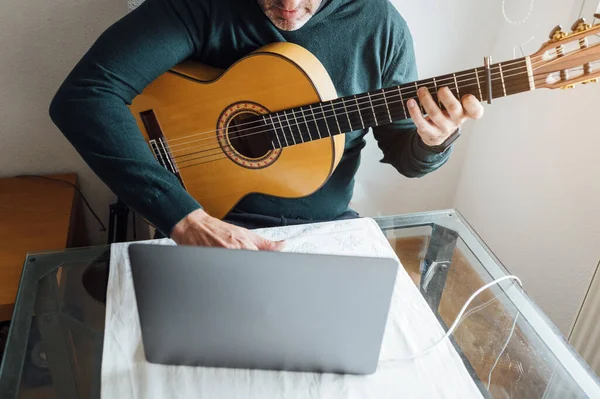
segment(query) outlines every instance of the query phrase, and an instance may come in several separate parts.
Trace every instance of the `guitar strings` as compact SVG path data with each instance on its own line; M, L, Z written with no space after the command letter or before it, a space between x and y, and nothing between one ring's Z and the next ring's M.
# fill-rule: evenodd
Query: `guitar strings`
M215 153L193 158L181 160L182 161L176 162L173 158L173 162L175 162L179 169L183 169L189 167L197 166L201 164L218 161L224 159L229 159L224 153L222 148L232 148L232 145L227 145L222 147L220 146L203 150L198 152L214 151L217 150ZM219 158L217 158L202 162L197 162L191 165L187 165L179 166L185 162L190 162L212 157L216 157L215 156ZM181 155L177 157L181 157L195 155L193 154L188 154L186 155ZM328 138L332 136L326 136L321 138ZM159 155L163 156L162 154Z
M356 110L346 112L342 115L338 115L330 110L324 110L325 112L318 112L315 114L326 115L320 118L312 118L304 116L300 116L296 113L290 113L290 118L297 123L288 123L284 126L288 128L293 127L298 127L299 129L302 124L314 123L329 118L336 118L345 115L347 119L354 113L359 113L359 108L354 109ZM385 107L383 115L379 115L379 118L375 113L375 119L380 120L390 119L391 113L392 112L397 113L398 111L389 111L389 105L392 104L403 103L402 98L399 100L394 100L401 97L397 95L392 95L384 96L380 94L381 98L377 99L373 95L371 103L374 105L370 108L374 111L377 108ZM279 135L279 129L284 135L285 141L296 143L292 132L289 133L290 140L287 140L288 134L285 132L284 127L280 122L280 128L276 127L272 123L273 129L269 128L265 130L256 131L252 133L241 135L234 137L230 137L230 140L238 139L259 134L267 133L275 130L277 135ZM203 145L195 145L195 146L171 150L171 154L177 154L183 151L192 150L196 148L203 148ZM506 86L507 91L521 86L521 84L511 85ZM191 155L193 155L193 152L188 154L178 155L173 158L179 158ZM194 142L208 140L206 139L198 139L190 142ZM217 140L212 135L209 139ZM408 97L403 100L407 100L415 97ZM357 124L349 122L349 126ZM203 152L201 151L196 151L194 153ZM242 130L244 131L248 131L252 129ZM206 151L211 149L211 148L203 150ZM390 114L386 115L388 110ZM267 125L258 125L261 126L269 126ZM382 112L381 108L378 112ZM408 113L406 113L407 117L408 120ZM385 123L391 123L390 121ZM214 148L220 148L220 146ZM318 132L318 125L317 130Z
M228 148L228 149L235 148L232 144L225 145L218 145L215 147L208 148L204 147L195 147L202 149L185 154L176 156L173 158L180 158L189 157L203 153L216 150L216 153L209 154L202 156L191 158L183 159L178 162L181 164L188 162L196 161L200 159L207 158L212 156L223 155L223 149ZM379 112L379 119L383 120L387 117L381 113L387 111L381 109L386 105L382 104L377 106L378 109L375 113L375 117L364 115L368 119L368 123L371 123L377 116L377 111ZM304 123L310 122L314 122L314 120L296 120L297 123L293 126L299 126ZM357 125L356 116L352 116L353 122L349 123L352 129L352 125ZM329 133L324 135L320 135L318 139L332 137ZM166 152L164 155L160 152L159 156L163 156L167 157ZM401 101L393 101L392 103L396 103ZM260 134L260 132L249 135ZM292 142L291 138L288 142ZM227 159L227 156L223 157ZM175 159L173 159L174 163Z
M202 162L191 165L182 166L182 168L194 166L204 163L216 161L227 158L228 157L224 154L221 146L218 147L210 148L199 151L192 153L178 156L177 158L194 155L200 152L204 152L209 151L218 150L218 152L213 154L209 154L204 156L182 160L181 163L185 162L189 162L196 161L200 159L222 155L225 155L220 158L214 159L206 162ZM536 83L547 80L546 79L547 74L546 73L542 74L534 74L534 79ZM167 151L166 148L164 154L160 152L154 156L164 157L168 159ZM302 122L301 120L299 123L298 118L294 118L296 119L296 125L288 125L291 126L295 126L299 127ZM307 118L303 118L305 123L310 122L314 122L319 119L309 120ZM400 101L392 101L387 104L396 103ZM376 107L383 107L385 104L381 104ZM571 70L576 69L581 69L581 67L576 68L572 68ZM376 114L374 111L375 119L378 119ZM287 137L285 131L281 130L284 132L284 137ZM260 134L265 132L256 132L255 134ZM231 148L231 145L223 146L223 147L227 147ZM242 138L242 136L239 136L232 139L238 138ZM350 127L352 127L352 123L350 123ZM292 139L293 137L293 132L289 131L292 133ZM542 78L537 78L542 75ZM320 120L327 118L328 117L322 118ZM508 91L508 87L512 86L506 86ZM331 137L329 135L324 137ZM358 108L357 111L353 111L358 113ZM321 114L327 114L325 112ZM172 162L175 162L174 158ZM591 63L595 64L596 62ZM382 120L386 118L384 117ZM270 129L267 131L271 131ZM381 114L380 117L381 120Z
M439 86L447 86L469 82L478 82L473 69L472 71L456 76L457 80L455 83L453 75L444 79L436 80L436 84L439 83ZM523 65L519 67L505 70L502 73L493 71L491 74L494 81L500 81L502 78L502 74L505 74L504 78L513 77L527 72L527 65ZM213 135L220 130L226 130L225 128L196 133L189 135L169 140L170 143L196 136L209 134ZM415 87L405 87L403 88L399 86L403 94L410 95L416 92ZM423 83L420 87L426 87L429 89L434 89L433 80L425 83L423 79ZM525 60L520 60L504 64L509 67L523 63ZM357 98L360 100L367 100L360 103L361 105L368 104L368 97L364 95ZM521 70L519 74L506 75L507 73ZM237 126L243 126L246 124L251 124L254 122L247 122ZM401 85L403 86L419 82L412 82ZM461 79L459 78L470 77L467 79ZM388 90L394 88L392 85ZM172 145L174 146L179 145L179 143ZM336 99L330 100L335 102ZM485 75L480 78L483 79ZM342 107L337 109L342 109Z
M440 82L440 86L447 86L454 85L472 81L474 85L478 78L474 73L475 69L466 71L461 75L454 74L438 80L434 78L427 79L423 79L420 87L426 87L430 89L435 89L438 85L436 84ZM518 74L527 72L527 64L511 69L510 67L527 62L524 58L516 60L508 61L503 64L501 63L495 65L502 65L502 67L499 66L494 69L494 65L492 65L491 75L499 78L494 80L500 80L504 77L505 78L516 76L518 75L508 73L514 71L522 71ZM209 134L213 135L220 130L226 130L226 128L219 129L203 132L196 133L189 135L168 140L170 143L196 136ZM407 92L402 94L410 95L416 92L412 86L400 88L402 91L407 90ZM368 97L363 95L358 99L367 101L361 102L360 105L368 104ZM253 122L239 124L238 127L255 123ZM381 89L384 90L389 90L394 88L393 86L392 87ZM483 69L482 78L485 77L485 69ZM464 77L470 77L467 79L457 80ZM410 85L412 83L408 83L401 85L404 86ZM340 99L333 99L328 102L332 102ZM172 145L174 146L181 145L178 143ZM541 56L537 56L533 58L543 57ZM480 68L476 68L478 72L481 67ZM532 67L537 63L533 63ZM415 84L419 82L411 82Z
M281 144L282 147L305 142L302 137L304 133L300 130L303 126L314 125L317 131L313 134L307 129L310 139L318 135L318 138L330 137L329 131L321 135L317 121L325 121L325 128L329 130L330 123L325 120L329 118L335 119L337 125L339 125L338 115L331 114L320 118L315 118L303 116L290 116L292 122L288 122L285 126L279 122L280 127L274 126L268 129L233 137L228 137L230 142L234 140L271 132L275 130L279 137L282 133L284 138L277 138L277 140L272 140L272 145L275 146L275 142L285 142L286 145ZM391 117L392 112L396 114L399 112L389 110L389 106L394 104L403 103L403 100L394 100L393 96L388 96L389 101L373 101L373 106L369 115L363 115L357 116L359 111L348 111L342 121L343 126L348 120L349 131L359 129L366 124L360 121L359 118L368 119L367 124L370 125L374 122L383 121L375 125L392 123L393 120L388 121ZM174 159L186 157L203 152L221 148L222 146L218 144L215 137L209 144L209 146L217 144L217 146L208 148L205 143L171 151ZM296 140L295 133L290 130L293 127L297 127L300 140ZM225 145L222 147L234 147L231 145ZM291 131L286 133L286 128ZM409 119L408 113L405 119Z
M219 151L218 152L213 154L211 154L204 156L181 161L182 163L185 162L196 161L203 158L207 158L222 155L224 155L222 149L221 151L221 147L216 147L218 148L214 148ZM198 163L191 165L183 166L182 168L188 167L195 166L199 164L216 161L227 158L227 156L225 156L205 162ZM326 136L329 137L331 136Z
M457 75L456 78L468 76L472 77L469 79L464 79L459 82L453 82L455 76L449 76L438 81L432 80L423 85L417 87L426 87L429 89L437 89L437 83L440 82L441 86L452 85L452 83L462 83L470 81L476 81L477 77L473 78L473 71L481 69L477 68L462 75ZM228 128L223 128L215 130L197 133L182 137L172 139L168 141L174 147L187 144L190 142L180 143L173 143L175 142L184 139L197 136L210 134L212 136L221 130L225 130ZM517 74L502 76L503 74L523 68L527 68L527 64L521 67L510 69L499 69L502 67L498 67L498 72L492 72L492 76L500 76L500 79L492 79L495 80L499 80L510 77L517 76ZM503 66L513 66L520 63L525 62L525 58L506 62ZM411 87L407 87L399 90L411 89L411 91L402 94L411 95L417 92ZM244 123L237 126L241 126L256 123L256 121ZM535 65L545 61L543 60L532 63L532 70ZM543 55L540 55L530 58L531 60L544 57ZM569 53L573 55L580 51L585 50L583 49ZM368 97L362 96L360 100L368 99ZM322 103L332 102L339 99L335 99ZM363 105L367 103L367 100L359 104ZM376 96L385 95L383 93L379 94L375 94ZM448 84L444 83L445 81L448 81ZM427 86L433 84L435 86ZM388 91L391 88L387 88ZM501 65L502 63L497 64ZM521 73L527 72L525 71Z
M324 112L318 112L314 113L314 119L308 118L304 115L301 117L295 112L290 112L290 117L297 122L295 123L288 123L284 126L279 119L279 129L273 121L271 125L276 134L279 135L278 130L281 130L284 135L284 139L287 141L288 136L285 132L284 127L288 127L289 128L295 126L299 128L302 123L314 122L328 118L335 117L337 122L337 116L342 116L345 114L347 118L350 113L356 113L360 112L360 108L358 107L354 110L350 112L347 111L342 113L342 115L337 114L336 110L340 110L345 107L340 107L336 108L332 106L328 109L322 108ZM386 106L386 105L398 103L398 101L387 101L388 98L392 99L397 98L397 95L387 95L387 96L383 93L379 93L371 96L369 103L373 104L372 108ZM240 135L236 137L231 137L230 139L235 139L247 137L247 136L271 132L272 130L270 127L269 129L251 133L244 135ZM215 136L210 136L212 137L202 139L198 139L190 141L186 143L180 144L176 144L169 147L174 148L180 146L184 144L188 144L193 142L204 141L210 139L216 140ZM182 151L189 150L197 148L201 148L202 146L197 145L195 146L172 150L171 153L174 154L178 153ZM512 89L521 85L519 84L508 85L503 87L507 92ZM543 75L539 74L533 74L536 84L543 80L536 78ZM292 142L296 144L294 137L293 132L290 131L290 137ZM246 131L250 131L253 129L246 129L239 131L240 133ZM517 76L526 72L523 72L519 74L509 75L510 76ZM471 85L463 86L463 88L473 86L476 84ZM323 116L322 118L316 118L316 115ZM581 67L569 69L571 70L577 69L581 69ZM407 97L406 100L410 99L416 97ZM288 118L287 115L284 111L284 117ZM177 156L178 157L186 156L185 154ZM439 98L438 100L438 105L441 105ZM350 103L349 107L353 107L354 105ZM258 121L254 121L254 123L261 123ZM500 87L496 87L496 89L500 90ZM382 119L386 119L384 114ZM366 102L362 102L362 104L366 104ZM406 111L404 107L402 111ZM303 132L299 132L301 136ZM381 119L381 115L379 118L375 119ZM264 122L268 124L263 118ZM260 124L259 124L259 126L265 126ZM543 74L544 77L547 74ZM413 93L417 93L414 90ZM360 116L362 117L362 112ZM300 122L297 121L300 119ZM453 89L449 89L452 91ZM408 113L407 118L408 120ZM288 143L289 146L289 140Z
M411 90L405 92L400 87L392 92L387 94L383 92L371 94L365 97L356 97L354 101L343 101L341 106L338 99L323 102L323 106L316 107L310 111L313 115L316 120L321 120L317 116L331 117L340 113L343 109L347 112L341 112L341 117L345 114L350 113L349 108L352 112L365 111L361 106L379 104L381 107L386 101L389 105L396 102L386 100L401 97L407 100L413 98L418 99L414 96L417 92L416 88L411 88ZM292 109L275 112L271 114L263 115L263 118L241 124L236 126L247 126L252 125L252 128L241 129L236 132L241 133L251 131L259 126L270 125L277 129L272 121L271 125L266 121L265 117L269 116L272 120L274 115L278 119L279 115L285 118L288 116L287 112L289 111L289 116L295 119L298 119L301 110L297 112ZM214 133L221 131L227 131L227 127L216 130L188 136L186 138L210 135L210 137L197 138L186 142L172 144L176 139L166 141L174 153L187 149L188 147L181 149L177 149L177 147L186 146L191 143L209 140L216 140ZM448 85L442 84L440 79L440 85L430 86L432 82L417 87L425 87L429 89L434 89L438 87L447 87L458 96L461 91L453 88ZM474 82L468 85L462 85L462 89L466 92L468 87L480 85L474 79L460 81L460 83L471 80ZM526 74L527 70L524 70L518 74L506 75L503 78L508 78ZM501 82L502 78L492 78L493 83ZM513 87L513 84L508 84L503 87L507 90ZM250 133L253 134L266 132L267 130ZM441 101L438 97L437 102L441 106ZM423 109L423 105L419 102L419 106ZM247 135L241 135L237 137L244 137ZM386 91L392 91L389 87ZM334 105L335 100L339 102ZM436 97L436 92L432 94ZM483 102L483 97L479 99ZM358 101L360 100L366 99L366 101ZM398 90L398 94L394 93ZM280 115L281 111L284 115ZM495 88L500 90L500 87Z

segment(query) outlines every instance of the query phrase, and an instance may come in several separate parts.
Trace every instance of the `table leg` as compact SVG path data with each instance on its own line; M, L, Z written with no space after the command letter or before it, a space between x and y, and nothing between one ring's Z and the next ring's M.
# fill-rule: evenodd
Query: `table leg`
M77 387L75 382L73 366L71 361L72 357L69 347L65 327L61 321L59 304L57 298L59 298L56 271L52 271L40 280L38 288L38 299L35 306L36 317L43 347L57 397L68 399L78 397Z
M439 312L439 307L444 289L456 244L459 234L455 231L433 223L431 238L422 266L421 270L420 291L444 329L448 329ZM450 341L461 357L465 366L484 398L491 398L490 394L481 380L463 351L452 336L449 336Z
M458 233L442 226L434 224L428 249L421 268L420 291L433 311L437 314L441 300L452 258L458 237Z

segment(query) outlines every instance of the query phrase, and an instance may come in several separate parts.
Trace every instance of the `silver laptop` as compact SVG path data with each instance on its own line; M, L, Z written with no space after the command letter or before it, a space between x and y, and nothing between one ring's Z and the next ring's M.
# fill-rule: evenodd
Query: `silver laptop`
M128 249L146 359L150 362L159 364L351 374L371 374L376 371L384 331L398 266L397 259L238 250L205 247L171 246L148 244L131 244Z

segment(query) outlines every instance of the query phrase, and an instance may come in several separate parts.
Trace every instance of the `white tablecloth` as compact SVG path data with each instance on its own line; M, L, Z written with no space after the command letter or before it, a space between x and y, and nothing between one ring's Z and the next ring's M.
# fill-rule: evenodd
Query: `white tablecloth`
M409 361L397 361L398 357L406 356L428 347L443 335L442 328L407 273L399 267L381 351L377 373L367 376L347 376L327 374L171 366L151 364L145 360L134 292L127 252L128 243L112 244L107 298L106 319L102 369L102 399L127 398L279 398L291 399L310 398L394 398L478 398L482 397L454 348L447 340L425 356ZM397 257L389 243L373 219L364 218L345 221L257 230L265 238L288 240L285 251L336 254L351 254L359 256ZM144 241L174 246L170 239Z

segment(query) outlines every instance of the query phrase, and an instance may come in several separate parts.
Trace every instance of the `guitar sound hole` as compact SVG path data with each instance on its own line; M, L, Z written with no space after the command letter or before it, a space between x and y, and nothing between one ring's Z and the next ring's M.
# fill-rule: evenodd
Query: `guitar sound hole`
M268 129L261 122L255 114L247 113L240 113L233 118L229 124L228 129L228 135L229 141L234 149L243 156L249 158L260 158L266 155L272 148Z

